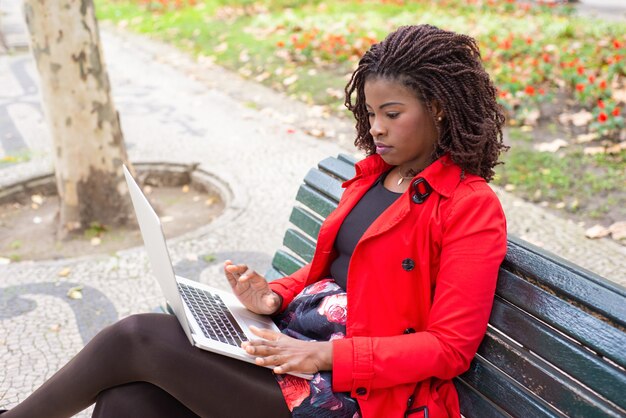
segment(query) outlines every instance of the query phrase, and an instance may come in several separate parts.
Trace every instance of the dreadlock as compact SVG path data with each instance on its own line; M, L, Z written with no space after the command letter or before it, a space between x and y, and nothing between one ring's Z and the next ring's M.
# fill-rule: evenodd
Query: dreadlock
M438 101L442 109L444 117L438 128L439 137L432 155L432 161L447 153L465 172L476 174L489 182L494 176L493 168L497 165L500 153L508 148L503 144L502 129L505 119L502 109L496 102L496 90L482 64L480 53L475 40L468 36L442 30L430 25L402 26L387 36L382 42L375 44L364 54L345 89L345 105L355 115L357 135L355 145L370 155L375 153L374 141L369 131L370 127L365 101L364 87L366 81L375 78L384 78L398 81L412 90L425 105L432 117L431 102ZM352 97L356 91L356 99L353 104Z

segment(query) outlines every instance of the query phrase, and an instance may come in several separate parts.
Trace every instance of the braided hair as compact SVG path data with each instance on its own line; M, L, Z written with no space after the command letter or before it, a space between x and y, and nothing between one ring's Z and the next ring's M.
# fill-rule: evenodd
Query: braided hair
M369 155L374 154L376 149L372 136L365 101L364 87L367 80L381 78L398 81L413 91L433 117L432 102L437 101L443 111L443 120L438 124L438 137L431 161L446 154L466 172L480 176L489 182L493 177L500 153L508 148L503 143L502 130L505 120L504 112L496 100L496 89L484 68L476 41L472 37L443 30L430 25L402 26L387 36L382 42L375 44L364 54L345 89L345 106L355 115L357 135L354 145ZM351 101L356 91L356 101Z

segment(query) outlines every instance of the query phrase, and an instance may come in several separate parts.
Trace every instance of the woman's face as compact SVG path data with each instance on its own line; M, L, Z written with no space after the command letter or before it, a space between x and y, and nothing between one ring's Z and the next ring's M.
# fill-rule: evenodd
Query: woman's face
M438 134L434 120L427 108L417 97L415 93L398 81L382 78L373 78L366 81L364 88L367 109L369 117L370 131L376 147L376 151L387 164L398 166L401 172L405 172L410 169L421 170L429 164L431 156L438 138ZM438 110L433 105L433 113L437 114Z

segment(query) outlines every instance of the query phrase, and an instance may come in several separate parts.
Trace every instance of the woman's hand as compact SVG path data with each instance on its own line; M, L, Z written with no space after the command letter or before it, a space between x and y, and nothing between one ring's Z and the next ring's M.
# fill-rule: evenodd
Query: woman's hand
M243 264L239 265L235 265L228 259L224 264L224 271L234 293L243 305L249 310L258 314L269 315L277 312L281 305L281 297L272 291L265 278Z
M262 366L271 366L275 374L294 373L300 373L313 374L319 371L332 370L332 342L303 341L295 339L278 332L254 327L250 327L251 331L263 339L250 341L242 343L242 348L249 354L256 357L255 364Z

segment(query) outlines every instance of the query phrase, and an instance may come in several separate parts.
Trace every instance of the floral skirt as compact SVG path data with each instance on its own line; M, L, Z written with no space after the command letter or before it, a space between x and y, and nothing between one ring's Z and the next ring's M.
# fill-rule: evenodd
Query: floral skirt
M304 289L289 305L285 311L274 319L280 330L285 334L296 339L310 341L327 341L344 338L345 334L347 306L347 297L345 291L335 283L332 278L327 278L310 285ZM307 417L360 418L359 404L346 392L337 393L332 391L332 374L329 370L315 373L313 380L308 380L289 375L275 375L293 417Z

